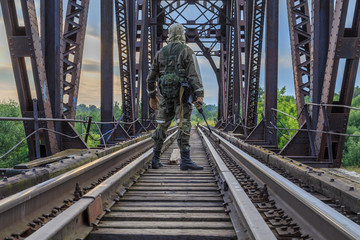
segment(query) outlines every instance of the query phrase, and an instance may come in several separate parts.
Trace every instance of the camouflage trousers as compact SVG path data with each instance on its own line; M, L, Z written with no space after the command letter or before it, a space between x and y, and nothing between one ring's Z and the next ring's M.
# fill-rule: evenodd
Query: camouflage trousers
M180 104L178 99L174 100L165 99L160 94L159 99L159 110L156 119L158 124L156 129L154 132L152 137L154 141L154 150L161 150L164 142L167 136L167 131L173 119L176 117L176 123L179 124L180 120ZM183 107L183 117L182 126L179 130L177 134L177 140L180 151L186 151L190 149L189 141L190 137L191 125L191 121L192 105L184 102Z

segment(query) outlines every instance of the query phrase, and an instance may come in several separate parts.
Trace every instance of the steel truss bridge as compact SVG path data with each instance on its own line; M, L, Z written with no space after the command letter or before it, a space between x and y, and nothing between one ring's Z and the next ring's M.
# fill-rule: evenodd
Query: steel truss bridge
M61 239L65 236L93 239L220 239L248 238L255 239L360 239L360 206L360 180L342 176L327 168L340 168L350 110L360 110L351 106L360 55L360 0L339 0L333 1L299 0L101 0L101 122L76 120L76 113L81 79L81 72L90 0L67 0L66 14L63 18L63 0L40 0L40 14L36 13L35 0L0 0L21 111L23 118L9 118L1 115L0 120L23 121L31 162L13 167L0 182L0 236L9 239ZM181 22L185 28L187 41L195 50L196 55L205 57L214 71L218 85L218 111L217 122L212 135L202 126L192 139L194 159L205 166L204 172L181 172L169 162L164 169L154 170L148 168L152 153L150 132L156 128L155 113L150 107L145 81L153 58L158 50L166 43L168 26L175 22ZM278 149L278 134L283 134L284 127L279 127L278 115L283 113L277 109L278 76L279 4L286 4L296 99L298 128L295 134L282 149ZM117 42L120 70L122 115L120 119L114 118L114 38ZM170 129L161 161L175 160L174 129ZM262 120L258 121L258 108L261 66L265 69L264 108ZM96 124L101 134L101 143L97 149L90 149L87 144L91 124ZM87 130L83 138L74 128L74 122L87 123ZM32 96L29 79L34 79L36 96ZM335 86L341 86L339 96L335 97Z
M197 55L207 58L215 73L219 88L217 128L243 135L247 142L277 149L277 127L278 33L278 1L255 0L169 1L144 0L128 1L101 1L101 122L110 122L101 126L102 134L112 131L104 139L107 144L132 137L155 128L154 113L149 107L145 80L153 57L167 40L167 27L174 22L181 22L185 25L187 42L198 46ZM359 15L358 0L353 13L348 10L349 1L337 1L335 5L331 2L313 1L310 14L308 0L290 0L280 4L287 5L299 129L295 135L279 153L315 166L340 166L359 58ZM34 1L22 1L18 7L14 1L1 1L3 14L21 110L24 118L36 118L75 119L88 14L89 1L69 0L65 18L62 18L62 0L42 1L40 17L36 15ZM59 132L71 136L77 136L72 123L65 121L40 121L37 127L49 129L31 137L27 141L31 158L50 155L69 148L87 148L86 142L79 138L70 139L66 136L54 133ZM121 119L115 119L113 113L113 57L114 23L119 53L122 105L123 114ZM258 125L258 105L261 59L265 59L265 98L264 117ZM31 95L25 58L30 58L36 90L36 104ZM34 121L24 121L27 136L35 131ZM342 83L339 100L333 99L337 78ZM22 11L24 24L20 25L17 14ZM345 22L352 15L351 26L346 27ZM346 61L344 69L339 69L340 60ZM265 41L265 56L262 56L263 41Z

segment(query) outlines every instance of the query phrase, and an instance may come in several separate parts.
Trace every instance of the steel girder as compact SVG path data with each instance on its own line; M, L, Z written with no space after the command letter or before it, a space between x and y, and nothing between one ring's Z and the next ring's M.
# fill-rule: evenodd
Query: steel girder
M247 74L247 90L246 96L247 100L246 105L246 116L245 123L248 128L254 128L257 123L257 110L258 96L260 76L260 71L262 50L263 32L264 28L265 6L265 0L254 0L253 2L251 18L252 19L250 39L249 60L249 64Z
M226 49L226 45L225 41L222 41L220 45L220 60L219 75L219 79L218 83L219 87L218 93L219 91L218 97L219 95L218 102L218 113L217 120L218 118L218 123L216 127L221 127L222 123L226 121L225 116L226 118L226 111L225 113L226 108L225 81L225 65Z
M241 119L240 112L240 105L243 112L245 109L245 98L244 94L245 76L245 64L243 63L242 56L245 52L245 14L246 8L245 1L233 0L227 9L227 16L232 19L230 27L228 30L228 48L227 56L229 56L228 60L227 83L227 116L228 126L224 129L229 130L233 130Z
M310 95L310 60L311 38L310 18L308 0L289 0L287 2L289 26L290 39L291 53L292 57L295 88L297 108L297 111L299 118L298 122L300 127L304 124L305 120L305 115L301 114L303 110L305 103L305 97Z
M141 128L145 130L150 126L154 127L150 119L149 97L148 97L146 80L151 64L152 56L151 58L152 51L150 22L151 12L151 2L148 0L136 0L136 22L135 26L136 28L136 55L140 57L136 59L136 82L142 86L138 88L137 96L141 93L141 102L140 102L140 98L137 102L135 112L139 112L139 107L140 103L141 103L141 117L143 126Z
M13 68L17 89L21 111L23 117L34 117L34 114L40 117L52 118L53 116L50 99L48 83L44 62L44 57L39 32L38 23L36 15L34 0L21 0L21 4L24 26L19 26L19 22L16 9L15 1L1 0L1 6L7 34L9 47ZM41 146L41 156L45 156L53 154L59 151L59 144L54 133L55 128L53 122L41 122L39 127L48 129L51 131L44 131L40 134ZM30 58L35 86L37 101L38 114L34 112L33 104L27 71L25 58ZM28 139L29 154L31 159L34 159L36 155L35 150L35 137L33 136ZM24 122L25 132L27 136L34 131L34 122Z
M63 64L63 57L61 53L63 45L62 31L63 21L62 15L63 11L63 0L55 0L51 1L41 0L41 37L42 47L44 54L44 58L45 70L48 84L50 100L52 109L53 118L61 118L63 112L61 88L62 84ZM61 132L62 130L60 122L54 122L55 131ZM59 149L61 148L61 135L56 135Z
M235 106L234 110L236 114L240 115L239 109L241 108L241 114L246 112L245 84L246 79L245 70L245 66L246 66L244 61L245 57L245 44L246 32L245 34L246 28L246 0L239 0L235 1L234 14L234 18L235 46L234 51L235 63L234 61L235 66L235 70L234 74L235 78L235 92L234 90L235 97L235 101L234 99L235 104L240 103L240 106ZM236 90L239 89L239 91Z
M322 107L319 112L317 127L317 131L331 131L337 133L346 133L350 110L341 106L351 106L355 82L359 63L360 51L360 0L356 0L356 4L352 20L352 24L350 28L346 28L345 25L349 10L349 0L337 0L332 24L329 47L321 99L321 103L339 105L339 107L334 106L330 107ZM333 135L317 132L315 142L319 154L317 159L320 161L330 162L335 167L340 167L345 137L343 136ZM342 75L342 82L339 100L334 99L336 80ZM343 73L339 74L339 64L341 59L345 59L345 67Z
M115 0L116 14L117 36L119 56L120 74L121 81L122 101L122 108L123 114L121 120L129 123L125 128L130 135L134 135L136 131L134 122L135 120L135 84L135 80L134 57L135 53L134 48L134 38L133 33L135 32L130 30L133 28L133 17L132 19L134 8L133 1L125 0L123 1L119 0Z
M311 60L311 73L310 77L311 81L310 102L320 104L323 87L329 45L329 41L331 28L331 24L333 12L333 1L318 1L312 0L312 23ZM319 106L310 106L311 114L311 121L312 129L316 129L317 125L319 110ZM315 134L311 134L313 142L315 138Z
M237 106L234 106L234 111L237 118L235 119L237 124L233 131L235 133L239 133L246 134L246 130L243 123L245 118L246 108L246 96L245 92L246 88L246 65L244 60L246 59L246 31L247 25L246 27L247 20L246 16L247 6L247 2L243 0L238 0L234 2L234 18L233 16L234 24L234 87L234 104L239 103L241 107ZM238 111L241 110L241 112Z
M64 43L65 41L63 52L63 84L62 95L64 112L64 116L69 119L75 119L79 87L80 85L80 78L85 37L89 4L89 0L69 0L68 2L65 20L64 35Z
M278 44L279 22L279 0L272 0L267 2L266 7L266 26L265 49L265 82L264 117L265 125L271 128L271 130L267 129L264 133L264 139L267 144L277 147L277 137L276 124L276 113L273 112L273 109L277 109L277 98L278 76Z
M113 82L113 20L114 2L106 0L101 0L101 10L100 8L101 16L101 122L113 122ZM107 133L113 129L114 125L109 123L109 124L101 124L101 130L103 134ZM113 140L112 138L107 140Z
M345 28L345 24L348 13L348 9L349 1L336 1L335 12L333 12L333 6L331 2L325 1L312 1L312 27L311 68L311 102L317 104L321 103L339 105L330 107L312 105L311 120L306 106L303 112L307 118L300 132L299 130L282 150L280 154L288 156L314 166L335 167L340 167L345 137L343 136L326 134L326 132L342 133L346 133L349 114L349 109L342 107L351 105L351 103L359 59L360 34L359 17L360 0L356 2L352 25L350 28ZM335 86L337 79L342 80L342 82L339 100L334 99ZM342 74L338 74L340 59L344 59L345 66ZM317 133L307 132L305 130L317 130ZM331 28L331 34L328 33Z
M234 80L235 76L234 67L234 51L235 53L234 44L234 29L231 23L227 23L226 30L226 36L227 40L226 44L226 76L225 80L226 86L226 101L227 105L226 114L226 120L227 126L224 128L231 131L234 126L235 122L234 109ZM233 1L229 1L224 7L226 11L226 16L231 19L233 18Z
M278 21L279 9L279 0L266 1L266 21L265 52L265 87L264 91L265 95L264 104L264 115L262 120L256 126L247 137L245 141L266 146L277 151L277 123L276 114L272 110L277 108L277 88L278 66L278 29L279 25ZM259 83L254 81L249 83L249 90L252 85L255 90L258 91ZM252 102L256 108L257 110L257 101ZM255 4L253 10L256 11ZM261 62L261 57L257 60ZM254 112L255 116L257 116L257 112ZM256 21L253 15L253 21ZM255 97L259 97L257 93ZM252 26L253 32L255 30ZM250 58L250 65L252 61Z
M305 74L309 72L304 67L303 71L295 66L299 61L297 52L292 51L295 78L295 83L297 98L297 106L299 117L299 124L300 128L281 151L280 153L306 163L311 164L316 163L317 155L314 143L316 134L308 130L316 130L319 106L310 106L305 105L305 91L301 91L301 80L300 75L304 78L306 88L309 84L306 81L310 78L310 102L319 104L320 103L324 77L329 41L330 17L332 13L332 4L328 1L320 1L312 0L312 12L311 34L311 42L307 43L306 37L308 36L305 31L309 29L307 26L308 19L306 16L308 5L305 1L301 2L294 2L294 4L290 4L293 8L288 7L289 23L289 27L291 39L292 50L297 46L301 47L300 52L304 55L303 60L306 67L308 67L307 62L307 50L310 49L310 71L308 79ZM301 29L297 29L290 20L290 16L297 16L300 12L300 25ZM296 42L292 41L293 36L296 41L299 31L303 44L293 46ZM311 109L312 115L308 114Z

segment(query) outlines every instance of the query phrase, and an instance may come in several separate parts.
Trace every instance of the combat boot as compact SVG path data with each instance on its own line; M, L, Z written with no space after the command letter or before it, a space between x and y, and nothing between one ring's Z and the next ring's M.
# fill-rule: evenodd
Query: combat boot
M203 170L203 167L198 165L190 159L190 152L189 150L187 151L180 151L181 155L181 159L180 168L182 170Z
M160 158L161 150L153 150L152 166L152 169L157 169L163 166L164 165L160 162Z

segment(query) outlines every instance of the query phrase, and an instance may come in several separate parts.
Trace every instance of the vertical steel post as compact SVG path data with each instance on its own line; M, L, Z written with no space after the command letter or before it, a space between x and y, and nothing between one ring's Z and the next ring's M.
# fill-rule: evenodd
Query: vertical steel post
M258 95L259 86L260 78L260 73L262 50L262 46L264 25L265 11L265 0L254 0L252 8L252 17L250 37L249 62L249 68L247 71L247 95L246 118L246 126L250 128L254 128L257 123L257 117Z
M53 0L51 1L41 0L41 38L44 54L44 60L51 104L52 112L54 118L61 118L63 110L62 105L62 87L63 65L63 55L61 54L63 45L62 26L62 10L63 0ZM55 130L61 132L61 122L54 122ZM56 134L57 141L59 145L61 149L61 136Z
M87 124L85 137L84 141L87 143L89 135L91 125L92 119L91 115L90 117L89 115L89 119Z
M241 28L244 28L244 20L241 19L241 11L240 7L244 5L244 1L235 0L233 8L234 16L234 55L234 70L233 75L234 73L233 79L234 83L233 84L233 113L235 117L236 124L239 123L240 113L240 101L244 100L243 93L243 72L242 74L243 69L243 65L241 57L241 53L244 46L242 40ZM244 110L245 108L242 103L241 105Z
M272 122L275 127L276 125L275 119L272 113L272 108L277 109L277 96L278 58L278 20L279 0L272 0L267 2L266 7L266 30L265 49L266 53L265 66L265 116L266 122ZM268 128L265 132L265 140L271 145L277 145L277 138L276 129L273 131L269 131Z
M315 142L317 148L319 161L331 161L331 151L333 151L333 167L340 167L345 139L345 136L332 136L328 138L320 132L328 125L332 132L345 133L347 128L350 109L342 107L342 105L349 106L351 105L356 77L359 64L360 52L360 0L356 0L356 3L353 14L348 13L350 0L337 0L333 20L329 43L329 47L321 96L321 103L338 105L340 106L327 106L326 108L328 119L328 124L326 122L326 116L319 111L316 131L318 131L316 135ZM341 90L339 94L339 99L334 98L337 79L341 79ZM345 68L339 68L341 58L345 61ZM350 15L351 26L346 28L346 23Z
M302 114L305 104L305 97L310 96L310 85L311 63L310 51L315 49L311 47L311 35L310 18L308 0L290 0L285 2L287 2L290 39L291 51L293 67L295 91L298 117L299 117L298 123L299 127L302 127L305 121L305 114Z
M225 41L226 37L222 35L222 41L220 48L220 63L219 76L220 80L219 85L219 90L218 109L218 121L220 122L225 121L226 117L226 105L225 98L226 100L225 91L225 75L226 49L225 51L226 47ZM218 127L221 125L217 126Z
M75 118L80 80L81 71L85 37L86 31L89 4L90 0L68 0L67 10L65 19L64 34L64 46L62 51L63 57L63 90L62 96L64 112L65 117L71 119Z
M135 2L137 1L131 0L126 0L127 2L126 8L127 14L126 13L127 19L127 29L126 29L128 49L129 53L129 72L132 89L132 100L131 98L133 108L132 117L133 121L138 118L139 102L139 94L140 84L137 84L136 73L136 39L135 18L136 14L135 14ZM133 122L130 126L131 126L130 135L136 135L136 126Z
M332 11L330 1L324 1L312 0L312 36L311 61L311 74L310 89L311 87L310 96L310 102L320 104L321 102L321 96L322 92L325 73L329 44L330 30L330 14ZM311 112L313 129L316 129L319 113L319 106L312 106ZM312 134L314 139L316 134Z
M141 85L141 112L142 124L146 127L149 123L149 101L148 97L146 80L148 74L149 68L149 52L152 48L149 48L149 26L150 22L149 13L149 4L148 0L138 0L136 6L137 10L137 15L136 24L137 30L136 37L137 51L139 51L139 55L138 64L136 64L137 70L139 86Z
M245 102L244 110L242 113L242 120L243 118L246 123L247 112L246 111L247 106L248 96L247 90L249 86L249 82L250 78L249 79L250 60L250 56L251 50L250 52L251 42L252 31L253 5L253 1L255 0L247 0L246 3L246 29L245 34L246 32L245 41L246 46L245 49L245 82L244 97L245 99L244 104Z
M131 43L129 31L133 23L129 22L129 1L127 0L121 1L117 0L115 1L116 11L117 38L118 44L119 58L120 76L121 82L122 104L122 108L123 112L122 121L132 124L124 124L124 128L127 134L119 133L121 138L126 138L130 135L135 135L134 114L134 109L135 95L134 91L137 91L133 85L133 80L135 76L133 62L133 57L130 55L135 53L130 50L130 43Z
M44 62L43 51L39 34L39 30L34 0L20 0L24 26L20 26L16 8L15 1L11 1L1 0L1 7L9 46L9 50L13 68L21 110L23 117L33 116L33 106L27 69L25 58L28 57L31 61L32 70L34 82L38 103L39 116L42 117L52 118L53 117L50 97ZM45 151L44 155L50 155L59 151L58 142L53 132L44 132L40 137ZM35 153L34 138L31 136L28 140L29 152L30 158L35 158ZM24 122L25 131L27 136L33 132L33 123ZM41 127L45 127L55 131L54 122L47 122L41 123Z
M36 159L39 159L41 157L40 148L40 141L38 129L39 130L38 114L37 99L33 99L33 108L34 122L35 140L35 145Z
M113 20L114 2L110 0L101 0L101 122L113 122L113 30ZM101 130L104 135L107 132L112 129L112 124L101 124Z

